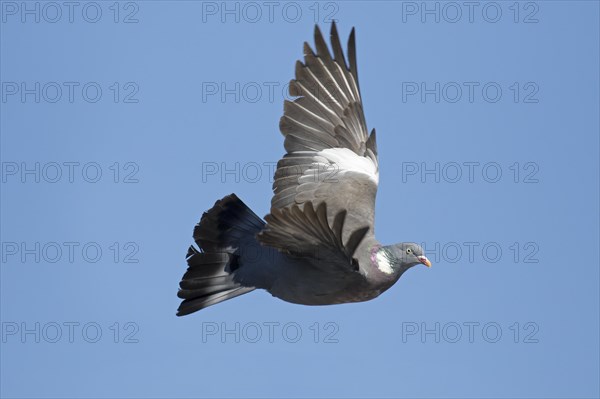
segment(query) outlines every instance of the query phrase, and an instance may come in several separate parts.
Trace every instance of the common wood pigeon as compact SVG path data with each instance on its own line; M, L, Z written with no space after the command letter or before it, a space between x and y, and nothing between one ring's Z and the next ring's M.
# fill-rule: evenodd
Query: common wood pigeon
M204 214L192 233L199 250L192 245L187 252L188 268L181 281L178 296L183 299L177 314L185 315L260 288L287 302L306 305L327 305L372 300L392 286L406 270L418 264L431 265L420 246L414 243L401 243L385 246L374 238L374 209L379 177L375 129L368 134L358 82L354 28L348 40L348 65L345 59L335 23L331 27L332 56L319 29L315 27L316 53L304 42L304 63L297 60L294 79L290 82L289 93L296 99L284 102L284 114L280 121L280 130L285 137L284 146L287 153L278 162L274 180L270 213L262 220L233 193L219 200Z

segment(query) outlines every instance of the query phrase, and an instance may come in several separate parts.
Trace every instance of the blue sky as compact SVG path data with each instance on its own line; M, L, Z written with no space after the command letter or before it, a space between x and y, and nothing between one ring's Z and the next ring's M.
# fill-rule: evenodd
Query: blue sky
M599 57L599 6L594 1L435 3L385 1L237 3L178 1L99 2L78 4L1 1L1 102L1 306L0 396L10 398L35 397L571 397L599 397ZM184 257L195 222L218 198L235 191L259 216L269 212L272 166L284 152L278 126L286 86L317 21L323 25L336 18L344 40L355 25L360 83L368 125L377 128L380 160L380 187L377 200L377 238L383 242L412 241L423 243L434 267L415 267L377 300L353 305L306 307L283 302L257 291L184 318L175 318L177 284L186 267Z

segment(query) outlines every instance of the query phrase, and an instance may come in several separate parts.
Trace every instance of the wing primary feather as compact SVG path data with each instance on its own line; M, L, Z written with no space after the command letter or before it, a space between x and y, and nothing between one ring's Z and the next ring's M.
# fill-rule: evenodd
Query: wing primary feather
M343 112L343 105L341 101L348 102L347 98L329 71L325 70L324 72L329 76L329 81L325 84L320 80L310 68L301 67L303 69L296 69L296 74L297 78L301 78L305 76L315 83L314 88L315 89L313 95L316 93L319 99L338 106L339 110ZM319 90L323 90L322 93L327 94L328 98L318 95L322 92ZM330 91L329 83L333 84L334 87ZM320 64L324 66L321 60L317 60ZM339 92L339 98L336 97L337 92ZM333 102L330 100L336 100Z
M290 83L290 96L298 96L309 97L321 106L321 108L336 117L337 115L333 110L321 101L321 99L317 96L310 90L297 80L292 80ZM336 97L332 97L335 104L340 108L344 109L335 98Z
M349 71L348 66L345 59L339 36L335 22L333 22L331 28L331 41L334 54L334 58L336 62L336 67L338 70L338 74L339 74L348 90L348 94L353 98L347 99L350 101L358 101L357 95L355 97L354 91L349 82L347 75Z
M331 55L318 25L315 25L315 29L314 36L317 53L318 56L328 60L331 60Z
M347 67L345 59L343 53L339 36L335 22L333 22L331 26L331 40L334 56L335 61L346 69Z
M375 156L379 155L378 154L377 150L376 137L376 132L375 128L373 128L369 137L366 144L366 147L372 151Z
M310 45L308 42L304 42L303 47L304 56L310 55L315 56L315 54Z
M317 50L318 59L325 64L325 68L327 72L331 79L336 85L340 90L340 94L342 94L347 102L347 97L341 89L339 80L332 75L332 70L337 76L340 72L335 69L334 63L326 43L320 30L317 25L315 28L315 42Z
M348 42L348 54L350 67L350 71L354 78L359 94L360 94L357 65L356 56L355 28L353 27L351 31L350 36Z
M309 118L322 129L325 134L330 135L329 131L332 131L335 126L332 122L315 113L309 109L304 106L299 102L285 100L284 105L284 114L292 116L299 114Z

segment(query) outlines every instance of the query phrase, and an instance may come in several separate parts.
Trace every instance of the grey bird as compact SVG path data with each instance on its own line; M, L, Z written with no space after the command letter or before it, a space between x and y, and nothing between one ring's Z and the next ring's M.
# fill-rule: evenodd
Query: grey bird
M316 53L304 42L304 63L297 60L294 79L290 81L289 92L296 99L284 102L284 113L280 121L286 153L279 161L275 172L270 213L262 220L233 193L219 200L204 214L192 233L199 250L192 245L187 252L188 268L181 281L178 296L183 299L176 315L186 315L260 288L287 302L306 305L327 305L366 301L375 298L392 286L406 270L418 264L431 265L420 246L414 243L380 244L374 237L374 212L379 173L375 130L367 131L358 81L354 28L348 40L348 64L344 56L336 26L331 24L332 55L317 25L314 32Z

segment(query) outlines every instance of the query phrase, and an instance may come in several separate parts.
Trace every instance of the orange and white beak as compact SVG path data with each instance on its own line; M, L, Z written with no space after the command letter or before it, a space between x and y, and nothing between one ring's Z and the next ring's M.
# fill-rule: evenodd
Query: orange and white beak
M418 256L419 261L423 264L428 267L431 267L431 263L428 259L427 257L423 256Z

